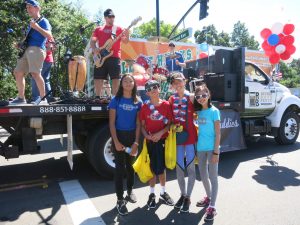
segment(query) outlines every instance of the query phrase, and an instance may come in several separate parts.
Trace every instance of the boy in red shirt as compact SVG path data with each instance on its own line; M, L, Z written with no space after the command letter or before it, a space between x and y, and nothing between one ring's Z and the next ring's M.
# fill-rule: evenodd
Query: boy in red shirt
M162 100L159 98L160 90L159 91L160 86L158 82L154 80L149 80L145 85L145 89L147 94L150 98L150 100L145 102L141 109L140 114L140 118L142 126L141 130L143 134L147 141L147 146L150 159L150 166L154 176L149 182L150 186L150 193L149 198L147 204L149 208L156 208L155 195L154 189L156 181L156 177L158 175L161 187L160 198L168 205L174 206L174 202L167 192L165 190L166 175L165 170L165 139L167 138L170 125L172 118L172 113L170 105L168 101Z

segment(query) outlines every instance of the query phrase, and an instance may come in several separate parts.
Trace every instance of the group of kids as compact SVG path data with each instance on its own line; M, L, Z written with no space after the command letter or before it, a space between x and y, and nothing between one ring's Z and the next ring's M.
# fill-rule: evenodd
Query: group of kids
M183 213L188 213L191 202L191 196L196 179L195 164L195 158L197 153L199 171L206 194L204 198L196 203L196 207L206 207L206 211L204 220L209 221L213 220L216 214L216 210L215 206L218 189L218 171L220 136L220 113L218 109L211 104L211 97L210 92L205 84L196 87L194 93L189 93L186 89L186 83L184 75L177 71L171 78L171 83L174 93L168 101L160 99L160 86L158 82L154 80L149 80L145 85L146 94L151 98L143 104L141 100L137 97L137 89L135 80L133 76L129 74L122 76L119 89L116 95L111 101L109 105L110 130L113 141L112 147L115 157L115 185L117 197L117 203L116 207L120 215L127 215L128 211L126 206L127 202L135 203L137 199L133 191L134 179L134 171L132 165L138 150L140 135L141 133L146 140L150 163L150 167L154 177L149 181L150 189L149 198L146 205L150 208L156 208L155 184L157 175L159 180L161 188L159 198L167 204L179 210ZM180 190L180 196L176 204L166 191L165 140L167 138L171 124L178 126L182 126L187 135L183 143L176 143L176 170L177 178ZM125 170L127 177L127 194L125 199L123 195L123 181ZM188 180L186 185L184 172L187 171L188 176ZM131 148L130 154L125 152L126 146ZM194 121L196 120L198 124L198 133Z

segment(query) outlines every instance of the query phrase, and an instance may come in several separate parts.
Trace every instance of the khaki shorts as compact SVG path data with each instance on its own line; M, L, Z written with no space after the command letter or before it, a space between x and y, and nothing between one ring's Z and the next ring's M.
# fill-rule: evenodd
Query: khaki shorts
M32 46L31 46L27 48L23 56L19 59L18 58L16 69L15 67L15 71L20 72L22 72L26 74L31 73L36 73L40 74L42 70L44 60L46 56L46 52L42 49L38 47Z

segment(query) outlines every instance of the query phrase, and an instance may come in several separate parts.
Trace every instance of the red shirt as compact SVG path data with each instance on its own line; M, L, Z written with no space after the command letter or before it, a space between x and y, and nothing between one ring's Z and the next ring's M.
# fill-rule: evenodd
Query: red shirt
M146 104L144 104L141 109L140 114L140 119L141 121L145 121L145 128L148 134L153 134L157 132L158 132L166 127L166 124L164 124L163 120L158 120L152 116L151 115L151 111L148 105ZM170 105L168 101L163 100L161 104L157 106L155 106L155 109L159 111L158 112L170 121L172 120L172 113ZM168 132L166 132L162 137L162 139L167 138L168 134Z
M46 55L44 62L45 61L46 62L53 63L54 61L53 57L52 50L46 50ZM48 40L46 43L46 49L48 48L49 42Z
M176 124L180 123L180 125L182 125L184 130L188 132L188 138L186 142L183 145L195 144L197 141L197 131L193 121L194 119L194 107L189 97L188 98L188 127L186 126L186 122L180 121L175 121ZM174 95L170 96L169 100L171 107L172 114L173 114L174 106ZM180 105L178 108L180 109ZM174 115L173 116L174 118Z
M104 44L105 44L107 40L111 38L112 32L112 26L110 26L104 25L106 26L98 27L96 28L93 33L93 37L96 37L98 41L98 45L100 49ZM112 46L111 50L113 51L113 55L111 57L121 58L121 38ZM116 32L116 36L117 36L123 32L123 30L122 28L117 26Z

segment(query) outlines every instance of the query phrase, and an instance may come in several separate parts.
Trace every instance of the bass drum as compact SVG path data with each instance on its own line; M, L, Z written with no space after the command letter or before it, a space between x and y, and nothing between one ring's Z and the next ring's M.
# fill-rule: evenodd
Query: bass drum
M70 91L83 91L84 86L86 81L86 62L85 57L81 56L73 56L73 58L69 61L68 68L69 83Z

